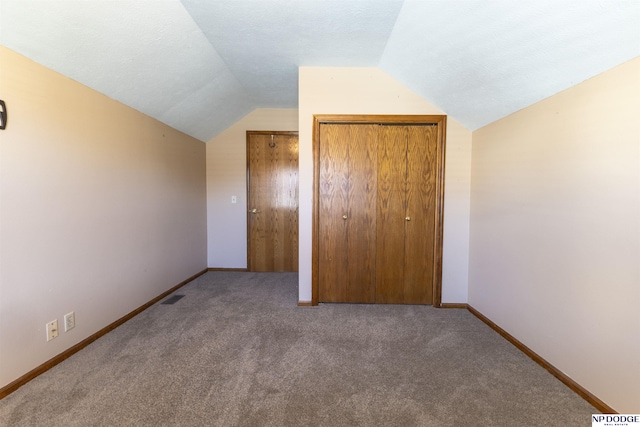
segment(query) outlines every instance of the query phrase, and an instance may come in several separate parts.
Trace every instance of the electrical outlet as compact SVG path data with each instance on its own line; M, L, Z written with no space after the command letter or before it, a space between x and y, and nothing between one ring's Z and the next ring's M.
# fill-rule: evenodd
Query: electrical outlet
M75 314L74 312L70 312L64 316L64 322L65 332L67 332L75 327Z
M58 329L58 323L57 319L54 320L46 324L47 337L47 341L49 341L57 337L59 332Z

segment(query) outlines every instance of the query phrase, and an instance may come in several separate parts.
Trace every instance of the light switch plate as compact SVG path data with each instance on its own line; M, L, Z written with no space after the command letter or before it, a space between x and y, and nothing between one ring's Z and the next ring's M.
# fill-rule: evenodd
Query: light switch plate
M64 316L64 328L65 332L66 332L75 327L75 314L74 312L70 312Z

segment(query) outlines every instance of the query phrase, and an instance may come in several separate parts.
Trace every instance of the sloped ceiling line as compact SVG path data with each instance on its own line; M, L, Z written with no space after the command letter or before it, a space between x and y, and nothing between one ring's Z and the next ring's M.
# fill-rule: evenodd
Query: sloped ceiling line
M530 105L640 55L640 2L595 0L580 1L576 0L541 0L518 2L471 0L460 2L443 2L406 0L380 62L380 68L455 118L469 129L474 130Z

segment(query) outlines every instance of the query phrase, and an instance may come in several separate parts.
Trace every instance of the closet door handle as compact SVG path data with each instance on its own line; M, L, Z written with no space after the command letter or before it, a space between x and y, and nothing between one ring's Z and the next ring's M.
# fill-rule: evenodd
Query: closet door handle
M346 214L342 216L343 220L346 220L348 217Z
M407 221L410 221L411 219L411 218L407 216L406 218L405 216L405 220Z

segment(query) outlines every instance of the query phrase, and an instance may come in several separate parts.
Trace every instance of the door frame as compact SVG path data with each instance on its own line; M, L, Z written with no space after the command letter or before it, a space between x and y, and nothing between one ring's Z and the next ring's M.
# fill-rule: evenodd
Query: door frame
M447 115L327 115L319 114L313 116L313 190L312 225L312 305L319 305L319 225L320 143L320 124L379 124L390 125L394 124L403 125L436 125L438 129L437 138L436 190L435 229L432 289L433 293L432 302L433 307L442 307L442 270L444 203L444 183L446 132Z
M247 237L247 271L252 272L251 259L251 228L249 214L251 203L250 165L251 161L250 142L250 135L278 135L299 136L299 131L275 131L253 130L247 130L246 133L246 198L247 208L245 213L246 217ZM298 219L299 217L299 210L298 212ZM299 218L298 223L299 225Z

